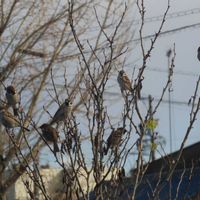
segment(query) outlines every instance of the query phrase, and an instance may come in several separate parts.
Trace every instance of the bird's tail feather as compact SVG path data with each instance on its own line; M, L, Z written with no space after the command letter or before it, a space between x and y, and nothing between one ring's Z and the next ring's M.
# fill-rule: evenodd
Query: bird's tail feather
M19 115L18 112L18 108L13 108L13 110L14 116L18 116Z
M57 143L55 142L53 143L54 149L54 153L59 152L59 148Z

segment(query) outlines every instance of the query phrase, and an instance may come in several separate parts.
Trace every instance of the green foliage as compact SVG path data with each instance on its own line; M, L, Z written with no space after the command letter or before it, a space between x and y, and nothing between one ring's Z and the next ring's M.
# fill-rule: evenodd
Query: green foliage
M157 126L158 124L158 119L151 119L147 120L145 127L147 127L145 128L151 130L151 132L153 132Z

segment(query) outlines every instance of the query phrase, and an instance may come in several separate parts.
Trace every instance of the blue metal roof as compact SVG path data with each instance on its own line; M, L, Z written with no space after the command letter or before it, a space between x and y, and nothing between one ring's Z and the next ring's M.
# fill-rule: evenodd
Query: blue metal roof
M164 200L174 199L179 200L188 199L195 196L199 193L200 193L200 168L197 168L192 171L190 170L183 171L185 170L179 170L175 171L172 177L170 182L165 181L165 176L162 176L162 177L159 184L157 185L162 186L162 188L159 193L159 199ZM151 199L153 198L153 191L156 187L157 184L159 180L158 177L155 177L155 174L145 175L142 182L138 188L136 194L136 200L140 200ZM131 192L131 189L128 190ZM132 190L133 192L133 188L132 186Z
M137 189L136 192L135 200L139 200L158 199L165 200L174 199L178 200L191 199L189 198L196 196L199 192L200 194L200 168L196 168L192 170L191 169L185 170L176 170L173 175L170 182L167 182L165 179L166 173L161 176L163 177L159 178L159 173L149 174L144 176L141 183L140 184ZM124 184L120 186L114 188L112 187L113 193L116 188L117 191L117 195L112 199L129 199L128 196L133 194L133 190L134 186L131 182L131 178L128 178L124 180ZM155 198L155 196L153 196L153 192L155 189L157 184L163 188L160 190L158 198ZM95 196L93 191L90 196L90 200L95 200ZM105 184L109 187L109 181ZM158 183L159 180L159 185Z

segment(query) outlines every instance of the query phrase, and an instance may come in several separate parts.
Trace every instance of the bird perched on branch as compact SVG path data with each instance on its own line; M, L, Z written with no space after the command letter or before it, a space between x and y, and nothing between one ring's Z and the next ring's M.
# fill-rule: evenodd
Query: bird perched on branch
M200 62L200 46L197 51L197 57Z
M17 116L18 116L18 108L17 103L18 105L20 101L20 97L18 93L13 85L9 85L11 86L6 87L6 97L8 106L13 108L14 115Z
M5 128L9 129L11 128L20 127L25 130L27 131L31 131L26 127L24 127L24 125L18 120L16 116L12 115L9 111L5 109L1 109L0 112L0 123L4 125L5 127Z
M72 109L72 103L69 99L65 99L65 101L58 109L54 115L52 121L51 119L50 125L54 125L52 124L57 123L61 121L65 121L66 118L70 116Z
M113 130L107 140L107 146L104 151L105 155L107 155L108 150L111 149L115 151L116 150L117 150L122 140L122 136L127 132L125 128L121 127L119 128L118 128L115 130Z
M59 148L57 143L59 135L58 131L54 128L48 124L45 123L41 125L40 128L42 130L42 134L44 138L47 142L53 143L53 146L54 154L56 154L56 152L59 152Z
M117 79L118 82L121 90L122 95L124 91L128 91L132 93L133 95L133 91L135 90L133 90L131 82L124 70L120 70L122 71L119 71Z

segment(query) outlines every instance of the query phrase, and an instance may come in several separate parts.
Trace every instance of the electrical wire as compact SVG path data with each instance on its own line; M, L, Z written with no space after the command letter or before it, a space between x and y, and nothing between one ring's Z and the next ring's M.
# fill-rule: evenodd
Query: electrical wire
M194 24L183 26L176 28L165 31L162 31L159 35L160 38L162 35L170 34L182 31L182 30L194 28L198 28L200 27L200 23L196 23ZM155 37L155 34L152 34L150 35L145 36L141 39L145 40ZM140 38L136 39L131 40L134 42L140 41Z
M169 13L166 15L166 19L172 19L186 16L190 15L199 14L200 12L200 8L195 8L191 9L185 10L174 12ZM163 15L159 15L157 16L149 17L145 18L147 17L144 18L144 22L147 23L153 22L160 21L163 19ZM127 21L128 23L139 24L141 23L141 19L137 20L133 20ZM110 10L109 13L113 14L113 15L121 17L121 13L117 14L115 10ZM106 10L107 8L106 6L99 4L97 4L97 5Z
M192 72L188 71L178 70L174 70L173 73L175 75L180 75L192 77L199 77L199 74L197 73ZM164 69L161 69L157 67L148 67L148 66L144 69L147 71L149 71L161 73L168 73L168 71ZM141 67L139 66L135 66L134 63L130 63L123 65L126 67L134 66L134 68L138 69Z

